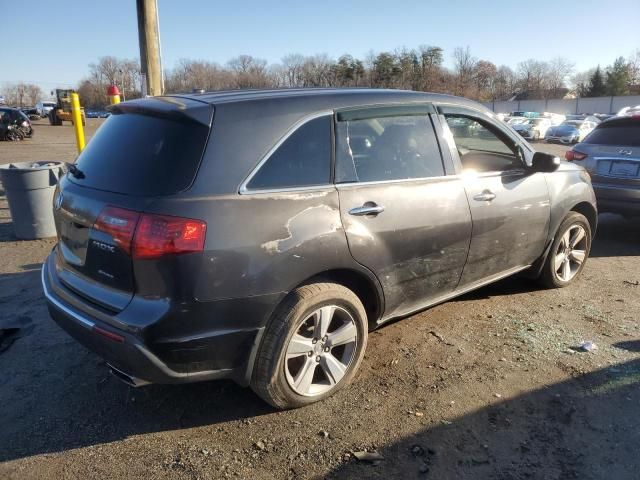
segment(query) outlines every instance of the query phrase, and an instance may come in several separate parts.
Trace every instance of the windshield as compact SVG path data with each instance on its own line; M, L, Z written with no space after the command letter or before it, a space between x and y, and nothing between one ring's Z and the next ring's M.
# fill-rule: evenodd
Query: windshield
M579 128L582 126L583 122L579 121L569 121L561 124L561 126L568 127Z

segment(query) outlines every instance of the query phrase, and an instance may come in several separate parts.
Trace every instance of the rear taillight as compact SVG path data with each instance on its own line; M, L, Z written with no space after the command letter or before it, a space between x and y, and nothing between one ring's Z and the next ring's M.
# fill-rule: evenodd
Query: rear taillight
M588 155L584 153L574 150L569 150L565 152L565 159L569 161L580 161L585 159Z
M203 251L206 233L206 223L198 220L167 216L148 214L142 214L134 238L132 253L134 258L152 258L170 254L197 252Z
M116 207L107 206L101 212L92 228L110 235L117 246L135 258L152 258L170 254L177 254L203 251L206 234L206 223L199 220L170 216L141 213Z
M103 232L111 236L118 247L128 253L131 253L131 246L136 226L141 215L137 212L110 206L106 206L102 211L94 224L93 229Z

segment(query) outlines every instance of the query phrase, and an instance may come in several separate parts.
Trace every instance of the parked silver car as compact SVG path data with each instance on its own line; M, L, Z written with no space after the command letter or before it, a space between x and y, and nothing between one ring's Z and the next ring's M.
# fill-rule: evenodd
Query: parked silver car
M561 143L568 144L581 142L596 126L596 122L584 120L568 120L559 125L548 129L545 136L545 141L552 143Z
M620 213L626 216L640 216L640 116L630 116L628 117L614 117L600 124L580 143L574 146L572 150L567 151L565 156L567 160L575 162L585 167L591 176L599 210Z

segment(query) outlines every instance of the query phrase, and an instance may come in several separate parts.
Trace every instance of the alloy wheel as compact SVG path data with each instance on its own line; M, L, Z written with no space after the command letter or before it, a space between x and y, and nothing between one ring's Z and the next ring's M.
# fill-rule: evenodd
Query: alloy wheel
M305 396L315 396L320 395L334 388L345 375L355 355L358 342L358 330L352 315L343 308L333 305L328 305L317 309L302 321L287 345L285 356L285 373L288 384L297 394Z
M581 225L575 224L568 228L562 237L555 252L554 267L555 274L560 281L565 282L570 281L577 273L580 269L586 258L587 252L587 236L584 228Z

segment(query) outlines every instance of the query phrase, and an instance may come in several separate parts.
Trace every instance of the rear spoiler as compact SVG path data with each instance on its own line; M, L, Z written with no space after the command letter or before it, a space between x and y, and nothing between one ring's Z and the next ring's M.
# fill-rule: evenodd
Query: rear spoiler
M214 107L211 104L190 98L174 96L158 96L138 99L108 106L107 110L114 114L122 114L131 113L163 118L179 121L195 122L210 127L212 123Z

